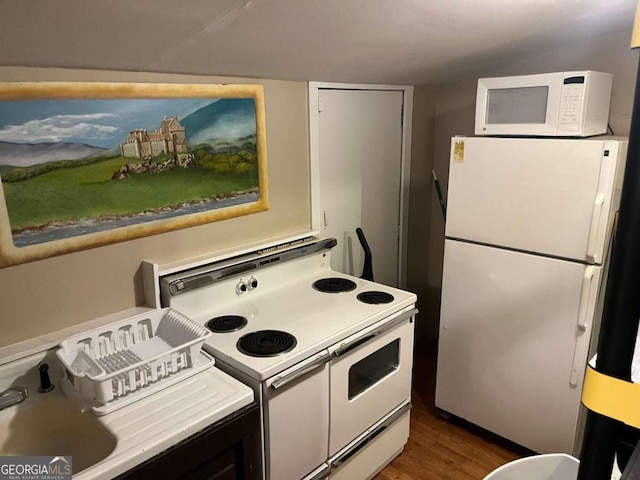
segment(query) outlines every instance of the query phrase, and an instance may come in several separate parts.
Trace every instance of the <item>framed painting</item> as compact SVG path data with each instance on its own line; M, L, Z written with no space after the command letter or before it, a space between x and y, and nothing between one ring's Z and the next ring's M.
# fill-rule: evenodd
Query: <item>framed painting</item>
M74 83L0 83L0 268L66 253L268 210L264 93L260 85Z

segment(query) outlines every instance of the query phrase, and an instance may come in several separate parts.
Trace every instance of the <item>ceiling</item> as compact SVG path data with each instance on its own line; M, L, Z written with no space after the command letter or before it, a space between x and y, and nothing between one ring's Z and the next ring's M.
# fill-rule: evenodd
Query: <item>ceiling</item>
M10 0L2 3L0 65L57 67L235 76L307 81L422 85L454 81L490 65L514 61L534 52L551 51L561 42L586 40L605 33L631 28L636 0L181 0L82 0L30 1Z

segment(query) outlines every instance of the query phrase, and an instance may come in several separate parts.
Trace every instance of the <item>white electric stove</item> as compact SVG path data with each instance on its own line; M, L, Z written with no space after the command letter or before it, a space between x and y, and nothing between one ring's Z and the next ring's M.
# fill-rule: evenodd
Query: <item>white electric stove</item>
M401 451L408 437L414 321L416 296L411 293L333 271L330 267L330 252L336 240L313 238L256 252L160 278L162 304L178 310L213 331L204 348L215 357L217 366L253 388L261 404L263 416L264 478L272 480L289 480L331 478L365 479L372 476Z

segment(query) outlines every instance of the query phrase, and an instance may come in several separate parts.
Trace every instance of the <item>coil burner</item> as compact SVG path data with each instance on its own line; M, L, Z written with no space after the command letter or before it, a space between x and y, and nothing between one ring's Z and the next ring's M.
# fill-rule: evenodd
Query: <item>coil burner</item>
M263 330L250 333L243 336L237 341L237 347L239 351L247 355L257 357L269 357L279 355L290 351L296 346L297 342L296 338L292 335L286 332L275 330Z
M313 288L319 291L327 293L337 293L350 291L356 289L356 283L350 280L345 278L335 277L331 277L318 280L313 284Z
M210 331L217 333L224 333L233 332L239 330L247 325L247 320L245 317L237 315L225 315L223 316L216 317L208 321L205 325Z
M385 292L377 291L367 291L361 293L357 295L357 299L362 302L369 304L383 304L390 303L395 299L392 295Z

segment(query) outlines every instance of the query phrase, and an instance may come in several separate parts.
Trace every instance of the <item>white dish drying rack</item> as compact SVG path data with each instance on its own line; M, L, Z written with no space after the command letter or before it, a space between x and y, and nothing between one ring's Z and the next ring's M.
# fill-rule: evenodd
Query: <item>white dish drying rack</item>
M214 359L201 351L202 345L211 332L174 309L165 308L137 315L101 328L88 331L64 340L56 353L66 370L66 378L63 382L63 389L67 395L79 401L83 409L90 408L97 414L105 414L145 397L212 366Z

